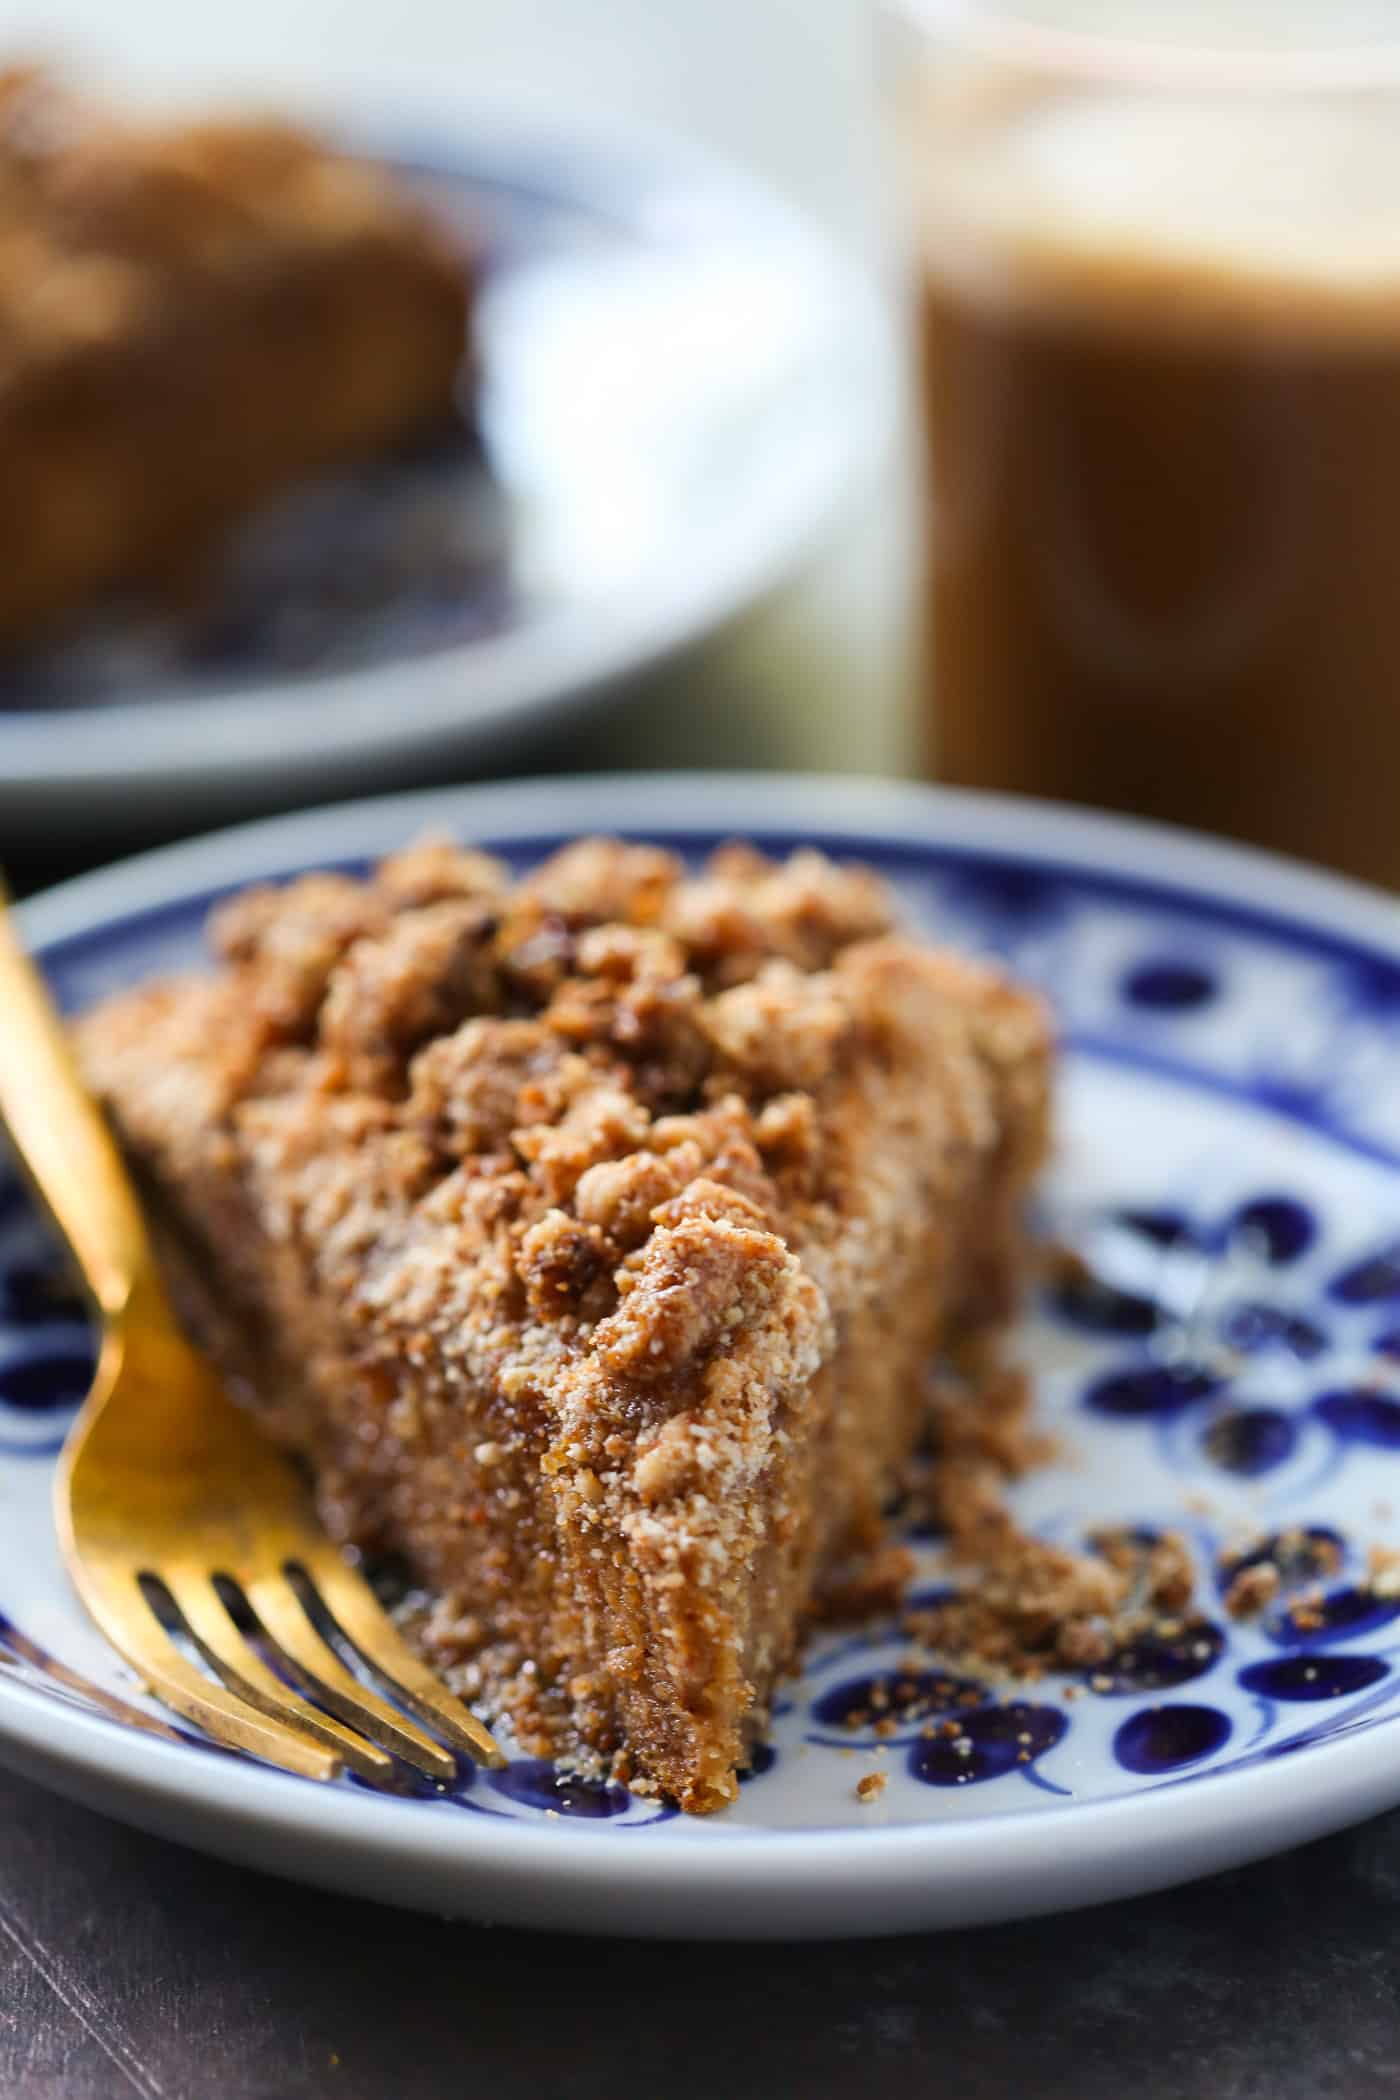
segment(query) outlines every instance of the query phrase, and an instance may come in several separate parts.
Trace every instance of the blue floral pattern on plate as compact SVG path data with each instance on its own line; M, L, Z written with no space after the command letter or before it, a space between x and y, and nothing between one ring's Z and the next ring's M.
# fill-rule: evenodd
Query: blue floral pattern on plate
M1061 1455L1017 1490L1022 1522L1071 1544L1105 1524L1185 1533L1196 1561L1198 1617L1077 1677L997 1686L911 1649L891 1623L819 1640L724 1824L815 1828L973 1816L1013 1808L1046 1813L1278 1757L1393 1718L1400 1695L1400 1594L1368 1559L1393 1533L1400 1449L1400 970L1354 943L1144 882L982 852L829 840L883 866L918 923L962 946L999 956L1053 999L1066 1045L1060 1145L1041 1197L1040 1230L1078 1258L1055 1266L1025 1314L1018 1344ZM0 1176L0 1506L15 1519L0 1538L0 1677L60 1701L87 1701L117 1726L151 1726L196 1751L209 1747L169 1726L90 1631L63 1586L47 1525L47 1475L92 1363L92 1337L59 1258L15 1183ZM471 1813L642 1830L674 1821L664 1804L619 1786L587 1783L520 1756L500 1775L465 1772L455 1791L413 1796L426 1814ZM198 951L203 896L62 943L46 958L69 1005ZM1231 1581L1267 1552L1283 1570L1282 1587L1257 1618L1232 1619L1224 1602ZM911 1533L918 1591L950 1584L935 1539ZM875 1770L887 1781L875 1800L857 1800L856 1780ZM509 850L526 863L552 843L544 839Z

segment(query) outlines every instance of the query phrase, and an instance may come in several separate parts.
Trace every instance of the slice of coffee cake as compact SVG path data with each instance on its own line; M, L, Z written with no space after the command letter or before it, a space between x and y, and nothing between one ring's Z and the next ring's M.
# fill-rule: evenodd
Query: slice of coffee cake
M1018 1204L1045 1146L1050 1036L1040 1004L997 975L893 932L891 897L874 875L803 852L778 865L741 846L721 850L697 877L654 848L593 840L566 848L518 884L485 854L435 843L406 850L364 882L326 873L246 893L213 914L218 970L118 997L82 1024L82 1053L141 1182L183 1312L274 1435L310 1459L325 1520L339 1539L403 1557L432 1600L420 1629L431 1656L529 1749L599 1758L699 1811L728 1801L815 1600L880 1539L881 1509L924 1423L929 1360L1005 1317L1022 1257Z
M472 307L472 260L392 169L352 158L297 128L252 115L182 121L86 100L40 70L0 67L0 445L7 497L0 518L0 640L27 645L114 591L163 604L197 600L232 529L303 479L454 427Z

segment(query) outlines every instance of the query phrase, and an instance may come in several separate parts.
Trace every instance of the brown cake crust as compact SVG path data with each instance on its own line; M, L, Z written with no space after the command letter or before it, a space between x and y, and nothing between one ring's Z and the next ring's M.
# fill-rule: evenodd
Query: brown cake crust
M450 418L468 336L469 275L465 259L390 174L338 154L293 127L250 119L183 124L121 116L68 94L41 72L0 71L0 449L6 465L6 501L0 517L0 638L26 638L117 585L172 596L192 583L231 524L302 476L333 463L367 457Z
M339 1539L405 1556L432 1600L420 1630L430 1653L531 1748L603 1756L697 1810L728 1800L819 1588L880 1539L881 1510L925 1419L929 1358L1004 1317L1020 1260L1019 1200L1045 1146L1050 1036L1041 1006L994 973L898 936L879 880L804 852L777 866L746 848L726 848L695 878L657 849L593 840L563 850L517 886L486 856L434 843L395 856L366 883L328 874L245 894L213 914L216 972L143 989L102 1007L81 1027L82 1054L147 1192L187 1315L277 1436L311 1457L325 1519Z

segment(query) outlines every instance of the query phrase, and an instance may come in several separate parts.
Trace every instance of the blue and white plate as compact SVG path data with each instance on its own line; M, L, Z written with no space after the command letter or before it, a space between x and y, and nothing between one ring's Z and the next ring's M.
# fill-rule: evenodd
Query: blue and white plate
M0 830L42 833L55 821L149 810L163 791L235 814L408 773L438 752L499 771L502 749L727 625L789 579L887 453L896 397L891 331L870 285L768 191L691 150L613 131L532 137L470 108L426 139L345 123L348 145L390 165L483 255L470 434L402 459L312 482L243 531L230 550L213 600L184 621L102 617L57 646L0 660Z
M930 1668L904 1693L906 1645L880 1626L826 1640L784 1695L771 1741L729 1812L691 1821L617 1787L561 1781L535 1760L465 1777L454 1797L395 1798L287 1777L173 1730L88 1626L60 1571L47 1509L52 1462L91 1365L91 1337L57 1260L16 1184L0 1181L0 1754L40 1779L145 1827L270 1869L424 1908L517 1923L664 1934L840 1935L979 1921L1104 1900L1227 1867L1400 1803L1400 1596L1367 1560L1400 1533L1400 907L1379 895L1282 863L1175 834L1013 801L839 782L676 777L525 785L383 800L247 828L134 861L28 907L24 923L68 1006L197 956L208 902L235 883L375 856L426 828L445 828L527 863L579 830L614 829L698 852L737 832L780 850L808 841L876 864L928 932L1004 960L1052 997L1064 1035L1058 1143L1042 1192L1043 1229L1084 1255L1091 1281L1053 1280L1026 1311L1018 1342L1061 1456L1018 1491L1023 1522L1070 1543L1101 1526L1183 1530L1196 1558L1201 1617L1180 1640L1138 1645L1080 1676L1012 1690ZM1229 1556L1283 1535L1289 1579L1262 1619L1234 1621L1221 1603ZM894 1733L881 1738L862 1724L874 1679L893 1689ZM947 1584L935 1541L919 1540L917 1590ZM929 1706L957 1713L959 1737L921 1733ZM872 1770L888 1782L870 1801L856 1787Z

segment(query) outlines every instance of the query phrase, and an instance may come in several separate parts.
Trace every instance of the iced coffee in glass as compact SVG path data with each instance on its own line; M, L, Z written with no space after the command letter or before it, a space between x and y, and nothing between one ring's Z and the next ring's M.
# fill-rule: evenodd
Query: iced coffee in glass
M903 0L891 16L890 103L917 295L918 387L927 452L924 723L929 770L946 781L1042 794L1204 827L1400 886L1400 32L1388 10L1162 5L996 7L946 0Z

